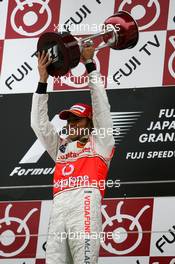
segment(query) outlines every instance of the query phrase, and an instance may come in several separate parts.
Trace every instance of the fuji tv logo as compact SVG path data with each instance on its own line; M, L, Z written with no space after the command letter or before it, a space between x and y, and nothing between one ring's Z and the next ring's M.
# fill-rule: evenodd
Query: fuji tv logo
M11 257L18 255L24 251L28 245L30 241L30 230L28 224L27 226L27 222L31 217L34 213L38 211L38 209L36 208L31 209L25 217L24 219L20 219L20 218L15 216L11 216L10 212L13 206L14 205L10 204L6 207L5 211L4 216L5 217L0 219L0 243L2 246L2 250L0 250L0 256L8 258Z
M111 230L111 227L115 227L116 225L116 221L118 227L112 231L112 239L110 240L106 239L100 243L102 246L106 251L116 255L123 255L128 254L135 250L139 246L142 241L143 236L143 232L142 227L139 221L139 220L144 213L144 212L150 208L150 205L146 205L138 212L136 216L130 215L131 214L122 213L122 206L124 206L124 202L120 201L117 206L116 209L116 214L113 216L108 216L108 214L105 209L106 209L107 205L103 205L102 208L102 215L104 216L105 220L102 227L104 233L105 232L109 232L106 230ZM117 246L121 244L126 243L129 239L133 242L128 245L130 245L129 247L121 250L121 248L117 250ZM136 237L135 235L132 239L132 232L137 234L137 240ZM130 222L130 224L128 227L129 230L126 230L125 223L127 226Z
M52 19L52 13L48 4L50 0L43 1L39 0L34 0L18 1L16 0L16 6L12 12L11 17L11 25L14 31L21 35L31 37L35 36L40 34L46 30L50 24ZM23 19L23 25L18 25L18 21L21 16Z
M129 0L123 0L119 6L118 9L120 11L125 10L129 12L135 19L138 22L139 26L139 30L147 30L157 22L160 16L161 10L160 4L158 0L151 0L143 1L141 0L139 5L139 1ZM148 16L149 15L150 19L149 21L147 20ZM150 13L152 13L152 15L151 17Z

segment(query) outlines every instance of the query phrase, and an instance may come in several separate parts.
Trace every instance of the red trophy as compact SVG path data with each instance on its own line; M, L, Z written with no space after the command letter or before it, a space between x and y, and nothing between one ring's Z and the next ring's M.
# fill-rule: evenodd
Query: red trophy
M94 50L98 50L107 47L117 50L120 50L128 48L133 48L137 44L139 35L137 23L128 12L120 11L111 16L105 20L103 29L101 32L85 38L77 38L73 36L68 32L56 33L52 32L48 32L41 35L38 41L37 47L37 51L42 51L44 50L49 53L49 57L52 59L52 63L48 67L48 71L49 75L56 77L65 75L69 70L77 66L80 61L81 52L83 46L93 45L93 39L99 37L103 39L101 40L105 43Z

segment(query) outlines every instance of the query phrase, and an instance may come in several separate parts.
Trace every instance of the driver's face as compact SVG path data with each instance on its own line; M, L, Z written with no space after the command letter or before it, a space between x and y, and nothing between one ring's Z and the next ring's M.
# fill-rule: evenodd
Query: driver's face
M82 136L87 135L89 126L90 124L89 119L85 117L79 117L73 114L70 114L68 120L67 118L67 122L69 138L73 140L76 140Z

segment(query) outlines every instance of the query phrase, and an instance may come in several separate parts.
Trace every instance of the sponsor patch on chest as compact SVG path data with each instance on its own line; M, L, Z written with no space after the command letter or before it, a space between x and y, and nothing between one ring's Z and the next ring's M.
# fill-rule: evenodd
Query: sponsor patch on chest
M58 158L61 159L75 158L86 155L86 154L88 155L92 154L92 149L90 147L86 147L84 148L79 151L67 151L69 152L61 155L60 154Z

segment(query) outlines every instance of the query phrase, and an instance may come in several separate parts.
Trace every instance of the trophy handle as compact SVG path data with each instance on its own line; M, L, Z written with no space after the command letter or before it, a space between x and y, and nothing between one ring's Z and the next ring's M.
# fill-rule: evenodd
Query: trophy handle
M95 49L95 50L99 50L105 48L105 47L109 47L113 49L118 50L129 48L132 48L137 44L139 36L138 26L136 22L128 12L124 11L120 11L105 20L104 24L104 28L101 32L88 37L82 39L81 42L82 44L89 41L101 36L104 43Z

